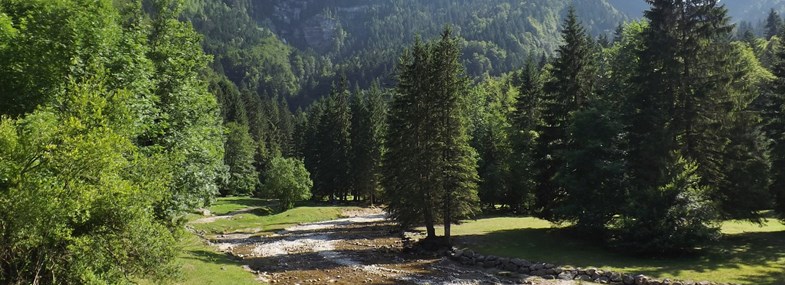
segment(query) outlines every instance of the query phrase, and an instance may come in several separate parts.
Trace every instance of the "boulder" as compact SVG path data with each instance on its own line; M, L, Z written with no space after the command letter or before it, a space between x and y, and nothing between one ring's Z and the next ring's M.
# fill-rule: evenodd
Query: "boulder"
M503 269L509 271L517 271L519 267L516 265L512 263L505 263L507 264L503 265Z
M586 275L593 276L597 274L597 269L595 268L590 268L585 270L586 274Z
M622 276L622 282L626 285L633 285L635 284L635 280L633 276L626 274Z
M609 278L604 276L602 276L594 280L594 282L602 284L609 284L610 282Z
M520 259L512 259L511 262L519 266L523 266L528 267L532 265L532 263L526 260Z
M622 282L622 276L620 273L614 272L608 272L610 273L609 275L611 276L607 276L611 282Z
M454 259L459 259L462 255L463 257L464 252L463 250L456 250L452 252L451 257Z
M578 275L578 276L574 278L574 280L583 281L593 281L592 278L588 275L582 274L584 275Z
M563 272L557 275L558 279L565 280L573 280L574 278L574 276L569 272Z
M531 272L531 275L538 276L542 276L549 275L546 270L542 269L538 269L540 270L535 270Z
M632 278L634 278L634 284L637 285L648 285L649 278L644 275L636 275Z

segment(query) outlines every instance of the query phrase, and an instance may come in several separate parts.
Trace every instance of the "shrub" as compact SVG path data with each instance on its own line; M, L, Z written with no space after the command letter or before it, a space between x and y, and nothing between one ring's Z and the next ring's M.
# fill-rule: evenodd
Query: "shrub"
M311 196L311 187L314 186L309 173L305 167L303 161L291 158L275 157L270 162L269 167L265 173L265 182L256 196L264 198L275 198L280 200L282 206L282 210L292 209L295 202L309 199Z

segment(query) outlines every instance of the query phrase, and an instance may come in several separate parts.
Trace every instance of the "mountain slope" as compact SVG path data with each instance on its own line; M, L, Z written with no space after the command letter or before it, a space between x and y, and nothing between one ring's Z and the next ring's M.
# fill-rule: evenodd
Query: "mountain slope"
M206 50L216 58L215 69L226 75L239 86L244 86L261 93L292 95L304 104L327 93L333 80L342 74L362 87L367 87L373 79L389 80L403 48L410 45L417 36L426 39L435 38L445 25L451 25L463 39L463 61L470 76L498 75L519 68L528 57L552 53L561 42L559 31L562 17L570 5L575 5L581 19L592 35L610 34L619 23L640 17L649 4L642 0L432 0L427 1L403 0L189 0L188 17L198 30L204 34ZM770 8L784 9L785 0L721 0L738 19L754 22L766 16Z

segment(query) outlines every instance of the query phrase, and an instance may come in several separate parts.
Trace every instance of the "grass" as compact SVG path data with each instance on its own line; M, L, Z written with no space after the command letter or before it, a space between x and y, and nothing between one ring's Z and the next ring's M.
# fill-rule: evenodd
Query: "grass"
M225 198L219 198L209 209L213 215L223 215L241 210L252 207L269 207L273 206L277 204L277 202L271 200L267 200L248 197L229 197Z
M244 270L239 262L230 258L228 255L216 252L213 248L207 245L197 236L191 233L186 233L186 235L180 243L182 250L176 261L181 267L181 277L174 281L174 284L191 285L260 285L259 281L255 280L255 276ZM157 283L147 280L141 280L138 284L145 285L151 285Z
M212 223L202 224L192 224L194 229L216 234L225 233L243 232L248 233L255 233L268 232L282 229L295 224L312 222L335 219L340 217L343 212L352 207L300 207L280 213L272 215L263 216L252 213L246 213L235 215L233 218L218 220Z
M556 227L546 221L534 218L513 218L491 218L472 221L453 227L453 235L464 237L458 241L465 241L465 245L482 253L569 265L580 267L595 267L631 273L640 273L657 278L668 278L686 280L708 280L716 282L727 282L747 284L785 284L785 225L775 220L769 220L761 226L747 222L731 221L723 223L722 230L725 236L716 247L696 256L673 258L649 258L632 256L606 249L597 243L569 235L563 228Z

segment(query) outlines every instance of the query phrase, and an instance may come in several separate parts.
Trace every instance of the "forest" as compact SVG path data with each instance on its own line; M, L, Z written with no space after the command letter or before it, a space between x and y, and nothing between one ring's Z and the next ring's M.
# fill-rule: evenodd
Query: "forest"
M196 211L210 207L220 197L252 197L277 201L275 211L287 211L301 204L381 206L401 231L424 227L424 242L439 248L454 246L450 225L488 215L535 217L569 229L610 249L657 256L699 253L722 240L721 222L741 219L761 226L768 218L785 219L785 26L780 11L765 5L740 12L725 1L645 0L640 16L615 1L440 1L108 0L0 0L0 284L136 284L140 279L164 284L178 277L179 242L192 235L189 223ZM735 22L730 14L750 17Z

